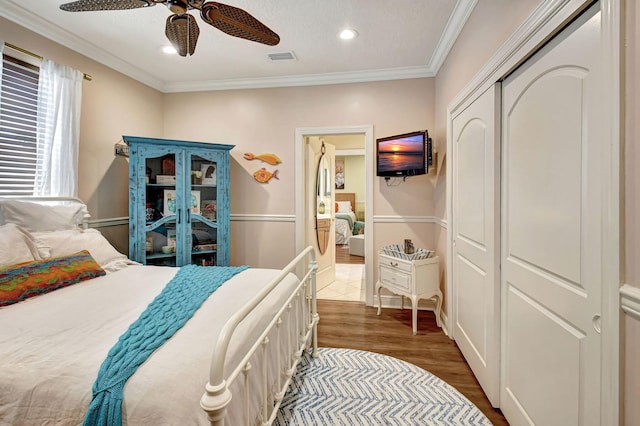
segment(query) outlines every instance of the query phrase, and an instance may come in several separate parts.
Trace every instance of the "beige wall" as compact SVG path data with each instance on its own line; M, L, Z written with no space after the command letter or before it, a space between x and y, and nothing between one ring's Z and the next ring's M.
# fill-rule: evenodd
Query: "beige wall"
M447 108L456 96L491 58L497 50L519 26L542 0L493 0L478 2L466 24L438 73L435 84L436 97L435 112L435 124L432 134L435 149L438 153L438 178L432 178L434 197L434 214L438 217L446 218L446 146ZM446 227L434 226L435 247L440 254L442 271L446 266ZM443 273L442 289L446 292Z
M123 134L131 134L149 136L162 136L163 106L162 94L117 72L0 17L0 39L60 63L71 66L93 77L92 81L83 81L79 161L79 197L86 202L93 219L99 219L128 216L128 163L125 157L114 157L114 144L120 140ZM127 253L127 226L113 227L107 231L110 239L118 249Z
M625 101L626 115L624 158L625 176L624 181L625 201L624 240L625 260L622 279L624 283L640 288L640 226L638 218L640 214L640 173L637 169L640 165L640 149L637 144L640 133L640 121L637 116L640 112L640 51L640 8L636 1L628 0L626 6L626 57L625 92L627 96ZM640 425L640 388L637 381L640 376L640 321L628 315L620 324L625 328L624 373L623 377L624 383L624 419L626 425Z
M623 279L626 283L640 288L640 262L638 261L640 241L640 223L638 219L640 212L640 173L637 169L640 164L640 149L638 145L638 137L640 137L640 121L637 116L640 112L640 79L638 75L640 71L640 24L640 8L635 1L628 1L627 9L626 56L626 86L625 91L627 95L625 104L626 110L626 141L624 149L625 161L625 178L624 182L625 190L625 241L626 261Z
M0 39L46 57L59 63L71 66L93 77L92 81L83 81L79 163L79 196L87 203L90 212L94 218L105 218L123 216L128 216L127 202L128 166L126 159L114 157L114 144L120 140L123 134L136 134L148 136L161 136L163 116L162 103L162 94L113 70L74 52L0 17Z
M434 78L382 82L303 87L169 94L165 96L165 117L173 117L164 121L164 137L234 144L231 166L231 213L259 215L295 215L295 167L294 160L296 128L374 125L374 137L433 127L434 121ZM280 226L282 231L276 239L259 239L250 237L264 235L266 228L272 226L269 222L252 221L232 224L232 263L239 264L261 259L257 266L282 266L293 257L295 250L295 225L292 221ZM380 177L373 180L374 201L373 214L421 216L432 214L432 192L426 176L417 176L394 188L388 188ZM262 166L258 161L249 161L242 159L245 152L259 153L270 152L277 154L283 162L277 166L280 180L272 180L267 184L257 184L251 175ZM375 228L376 235L375 248L388 239L397 241L399 224L385 224ZM431 243L420 235L402 231L403 237ZM235 241L242 235L244 241L241 245Z
M128 216L128 161L113 155L113 146L123 134L235 144L231 164L231 214L295 215L294 171L294 131L300 127L328 127L359 125L374 125L374 135L387 135L434 127L434 79L429 78L370 83L288 88L170 94L162 94L104 66L10 22L0 18L0 38L92 75L95 80L83 83L79 196L86 201L94 219ZM268 267L282 266L293 257L295 250L294 222L265 221L232 223L232 262ZM426 176L413 177L398 187L388 189L380 179L374 178L374 215L423 216L432 214L432 192ZM280 179L264 184L257 184L251 175L262 166L258 161L246 161L242 157L245 152L274 152L284 161L278 165ZM126 251L126 226L104 231L121 251ZM396 240L399 224L383 224L380 231L381 241ZM401 234L431 247L431 238L411 233L422 233L422 228L410 229Z
M479 2L436 78L436 115L435 138L440 159L444 161L443 154L446 149L446 120L447 106L507 38L540 2L524 0L496 0L489 2ZM637 141L640 131L638 101L640 97L640 84L637 77L640 72L640 44L638 40L640 24L640 9L634 0L625 0L626 16L626 62L624 107L626 111L624 158L624 216L622 244L624 252L623 282L640 288L640 263L638 257L640 242L640 226L637 218L640 213L640 174L637 170L640 163L640 152ZM621 324L623 334L622 397L625 406L621 414L622 424L631 425L640 424L640 390L637 384L640 373L640 324L630 317L626 317ZM434 185L434 199L436 214L445 217L446 185L443 179ZM443 254L446 248L446 229L436 230L437 249Z

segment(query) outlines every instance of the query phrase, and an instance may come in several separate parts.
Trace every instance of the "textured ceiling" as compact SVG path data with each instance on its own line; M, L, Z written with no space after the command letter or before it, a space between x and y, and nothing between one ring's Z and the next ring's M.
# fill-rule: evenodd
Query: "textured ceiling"
M161 91L166 92L253 87L270 87L381 80L433 76L437 71L475 4L476 0L234 0L227 3L244 9L279 34L281 41L277 46L268 46L229 36L203 22L197 11L193 11L201 30L195 53L191 58L164 54L160 49L169 44L164 34L165 22L170 12L164 5L131 10L69 13L58 9L65 0L0 0L0 15ZM345 27L355 28L360 35L350 42L338 40L337 33ZM268 54L294 51L297 61L269 61Z

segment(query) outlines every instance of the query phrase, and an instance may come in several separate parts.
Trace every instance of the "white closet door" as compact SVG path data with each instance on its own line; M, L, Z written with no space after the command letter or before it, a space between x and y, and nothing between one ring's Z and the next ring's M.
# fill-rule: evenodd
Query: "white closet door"
M455 316L453 323L453 337L493 406L497 408L499 401L500 309L500 283L498 269L499 253L499 202L500 198L499 159L499 128L500 86L496 84L484 93L468 107L455 117L452 124L454 169L453 188L453 233L454 237L452 278L454 290Z
M502 317L502 341L501 408L511 425L600 425L600 377L601 371L599 321L602 283L601 266L602 197L600 152L603 147L600 98L602 93L600 12L597 4L581 16L504 81L503 94Z

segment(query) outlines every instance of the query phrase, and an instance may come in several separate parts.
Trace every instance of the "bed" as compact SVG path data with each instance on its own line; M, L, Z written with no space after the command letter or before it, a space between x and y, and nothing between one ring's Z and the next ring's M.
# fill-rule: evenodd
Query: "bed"
M355 193L336 193L335 210L335 224L336 244L348 244L350 236L364 233L364 222L357 220L355 213Z
M111 247L98 231L86 227L88 215L85 205L74 199L56 199L53 205L43 206L43 200L20 201L0 199L0 239L11 242L11 250L0 247L0 291L4 271L75 256L94 262L103 273L40 295L4 305L0 309L0 423L16 425L48 424L75 425L82 423L92 398L92 388L101 365L118 340L165 289L166 283L183 273L179 268L135 264ZM192 317L142 363L124 385L121 412L123 425L193 424L236 425L271 424L304 350L317 350L317 315L315 293L315 261L312 247L307 247L282 270L249 268L235 274L206 299ZM213 274L211 267L194 267L201 274ZM86 252L59 255L82 247Z

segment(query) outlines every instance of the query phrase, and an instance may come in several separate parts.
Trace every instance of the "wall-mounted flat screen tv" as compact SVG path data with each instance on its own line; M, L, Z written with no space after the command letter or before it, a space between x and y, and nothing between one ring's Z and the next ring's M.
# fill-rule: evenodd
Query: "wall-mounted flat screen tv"
M399 177L420 175L428 172L427 144L429 139L427 130L408 133L376 139L377 176L390 177Z

